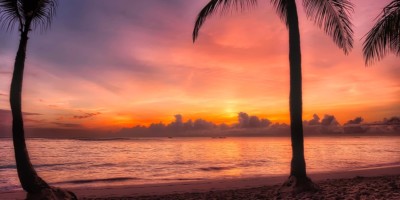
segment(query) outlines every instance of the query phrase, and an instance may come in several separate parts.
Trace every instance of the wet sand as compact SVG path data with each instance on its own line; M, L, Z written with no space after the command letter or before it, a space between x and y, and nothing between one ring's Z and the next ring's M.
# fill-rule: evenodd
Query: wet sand
M292 193L278 193L280 185L267 186L245 189L226 190L202 192L203 193L186 193L180 194L158 195L135 197L123 196L125 197L104 198L109 200L124 199L151 200L200 200L219 199L223 200L227 199L232 200L264 200L269 199L296 200L317 199L315 200L330 199L334 200L339 199L351 199L358 200L363 199L367 200L374 199L389 200L391 199L396 200L400 200L400 175L396 176L370 177L358 177L350 179L334 179L316 182L320 188L319 192L294 194Z
M183 199L187 200L198 199L230 199L234 200L239 199L341 199L400 199L400 166L386 167L348 171L319 173L311 173L310 177L321 189L314 193L303 193L297 194L277 192L282 183L286 180L287 176L261 177L256 177L214 180L186 182L155 184L94 188L68 188L77 194L80 199L141 199L145 200L156 199L176 200ZM21 191L0 193L0 199L25 199L25 193Z

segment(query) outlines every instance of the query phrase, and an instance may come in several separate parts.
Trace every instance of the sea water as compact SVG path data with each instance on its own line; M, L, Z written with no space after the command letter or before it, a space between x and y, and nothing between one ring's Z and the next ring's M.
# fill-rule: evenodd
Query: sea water
M40 176L53 186L66 187L97 187L157 183L176 182L215 179L281 175L289 174L290 169L291 149L290 138L284 137L261 137L249 138L244 137L240 138L150 138L128 139L101 139L97 140L81 139L28 139L27 143L31 160ZM341 137L305 137L305 151L308 173L319 172L340 171L396 165L400 165L400 137L393 136L379 137ZM11 139L0 139L0 191L21 190L17 176L12 141Z

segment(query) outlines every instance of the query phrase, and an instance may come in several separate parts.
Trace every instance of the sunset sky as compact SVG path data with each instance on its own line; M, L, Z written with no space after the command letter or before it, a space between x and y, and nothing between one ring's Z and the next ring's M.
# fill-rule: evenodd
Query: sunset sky
M176 114L181 114L186 118L201 118L218 123L232 123L237 121L237 112L243 112L269 119L274 122L289 122L288 104L289 82L288 43L288 32L269 3L262 3L250 12L214 16L205 24L196 43L192 44L191 35L196 16L208 0L191 1L185 0L120 0L116 1L102 0L91 1L79 0L59 1L58 11L51 28L44 33L37 31L30 34L23 92L23 111L28 113L26 125L32 127L64 127L98 128L111 130L162 121L171 122ZM390 0L356 0L353 18L355 47L347 57L326 34L306 18L300 1L298 1L303 67L304 119L311 119L314 113L335 115L340 124L361 115L368 123L400 114L400 58L390 55L380 62L368 67L364 65L361 48L363 37L373 25L377 16ZM3 30L0 34L0 109L9 110L8 96L12 70L19 39L16 30L7 32Z

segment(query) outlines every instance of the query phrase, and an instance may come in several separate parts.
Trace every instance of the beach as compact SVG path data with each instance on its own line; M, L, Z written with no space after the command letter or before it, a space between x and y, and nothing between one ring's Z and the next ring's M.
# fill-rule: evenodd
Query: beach
M128 196L103 199L129 199L152 200L160 199L171 200L190 200L223 199L240 200L244 199L253 200L278 199L291 199L295 200L300 199L375 199L400 199L400 175L394 176L368 177L359 177L348 179L333 179L317 182L320 188L320 190L314 193L301 193L297 194L289 193L278 193L279 185L268 186L245 189L237 189L191 193L146 196L136 197L128 197Z
M278 194L277 192L282 183L286 180L287 176L255 177L231 179L218 179L203 181L178 182L174 183L152 184L119 186L105 187L81 188L68 188L76 194L79 199L144 199L148 200L153 199L253 199L400 199L400 166L393 166L389 167L374 168L358 170L335 172L309 174L310 178L320 187L320 190L314 193L302 193L298 194L286 193ZM11 199L24 199L26 195L23 191L0 192L0 199L4 200Z

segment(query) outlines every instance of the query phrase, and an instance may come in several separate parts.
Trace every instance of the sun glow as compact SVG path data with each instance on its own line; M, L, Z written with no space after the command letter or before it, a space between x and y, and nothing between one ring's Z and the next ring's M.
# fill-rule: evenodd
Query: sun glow
M269 6L260 6L249 13L235 13L228 17L213 16L204 26L197 42L193 44L190 37L197 11L204 6L202 2L194 4L181 4L186 16L177 15L175 11L153 5L158 13L154 16L155 11L135 1L141 10L138 15L147 20L145 24L137 18L131 19L110 10L125 10L117 4L111 4L107 18L95 8L88 8L93 15L76 15L75 25L77 29L66 28L66 24L70 24L69 14L72 4L62 3L56 21L45 35L33 34L30 38L23 92L23 111L27 113L26 124L32 127L43 127L116 129L162 122L167 124L173 121L176 114L181 114L185 120L203 119L218 124L224 123L228 124L237 123L237 113L243 112L280 123L289 123L288 95L289 90L288 35L285 26ZM353 51L346 57L327 35L305 17L304 12L299 12L302 50L304 120L310 119L314 113L335 115L341 124L354 117L361 116L369 123L400 114L399 66L399 59L391 54L372 67L365 68L361 49L363 36L373 25L375 17L385 2L379 0L369 4L358 0L353 22L357 28L354 39L355 43ZM0 56L0 109L9 111L8 92L16 45L18 41L17 35L1 35L2 52ZM124 18L115 23L108 20L115 18ZM368 15L358 11L368 10Z

